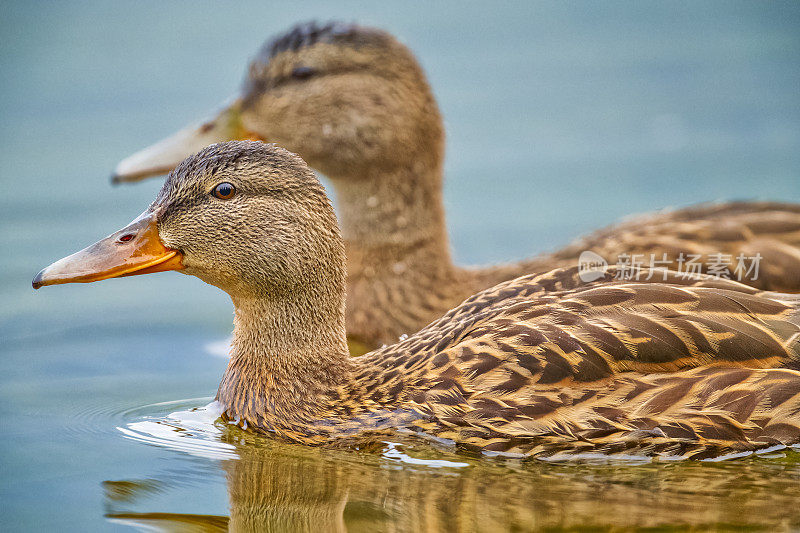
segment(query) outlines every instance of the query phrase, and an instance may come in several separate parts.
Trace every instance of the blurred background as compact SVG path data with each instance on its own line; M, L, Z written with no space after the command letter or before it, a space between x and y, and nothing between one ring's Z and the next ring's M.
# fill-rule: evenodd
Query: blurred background
M0 277L0 413L3 429L0 454L2 520L6 526L104 528L102 480L149 476L149 469L179 468L172 452L123 440L114 427L127 411L149 403L213 396L226 361L207 346L225 339L231 328L231 304L224 294L198 280L172 273L32 291L29 283L39 269L121 227L150 204L162 179L112 188L108 177L118 160L203 117L239 88L248 62L266 38L306 19L353 21L390 30L418 55L441 107L447 129L446 206L454 256L462 265L507 261L554 249L585 233L633 213L720 199L765 199L800 202L800 5L796 2L448 2L239 2L227 4L194 1L133 3L81 2L3 2L0 20L0 180ZM218 474L170 497L181 505L226 511L225 480Z

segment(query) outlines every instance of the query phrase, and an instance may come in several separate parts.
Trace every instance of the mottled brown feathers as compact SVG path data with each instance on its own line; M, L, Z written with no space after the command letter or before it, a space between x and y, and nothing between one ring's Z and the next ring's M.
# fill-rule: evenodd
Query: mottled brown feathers
M589 452L703 456L796 441L800 438L800 330L796 299L786 302L766 298L737 283L704 278L687 279L670 273L670 283L625 283L605 280L582 287L547 293L554 286L572 287L579 282L576 268L517 279L475 296L413 337L362 358L377 368L406 367L402 379L425 392L408 392L412 408L436 421L417 429L468 447L515 454L542 454Z

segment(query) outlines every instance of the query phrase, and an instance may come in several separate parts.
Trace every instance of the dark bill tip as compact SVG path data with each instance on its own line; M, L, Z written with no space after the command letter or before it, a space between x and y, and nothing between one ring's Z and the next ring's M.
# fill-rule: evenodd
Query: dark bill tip
M32 282L32 285L33 289L38 289L45 285L45 284L43 280L43 274L45 270L46 269L42 269L34 278Z

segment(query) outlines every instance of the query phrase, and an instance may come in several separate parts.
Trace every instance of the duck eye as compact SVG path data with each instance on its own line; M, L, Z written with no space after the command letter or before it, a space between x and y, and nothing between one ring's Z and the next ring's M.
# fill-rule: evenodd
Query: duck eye
M231 183L224 182L217 185L213 190L212 194L217 198L225 200L229 199L233 197L235 193L235 188Z
M293 69L291 74L293 78L301 80L306 79L314 75L316 71L311 67L304 66L300 66Z

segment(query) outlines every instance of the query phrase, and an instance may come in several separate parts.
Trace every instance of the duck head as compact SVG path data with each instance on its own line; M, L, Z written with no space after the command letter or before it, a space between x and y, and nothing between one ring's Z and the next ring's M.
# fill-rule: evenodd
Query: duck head
M122 161L116 168L113 180L117 182L133 181L168 171L189 155L210 143L238 139L255 138L277 143L299 154L313 167L334 180L391 172L412 162L426 169L439 168L443 156L444 136L438 109L422 70L411 52L388 33L375 29L340 23L321 25L311 23L298 26L268 42L251 64L241 93L208 121L188 128Z
M34 288L61 283L84 282L177 269L227 291L235 300L252 298L277 299L290 295L337 302L344 297L344 252L335 216L322 186L302 159L284 149L254 141L238 141L209 146L181 163L168 177L156 199L143 214L126 227L81 251L54 263L40 272L33 281Z

